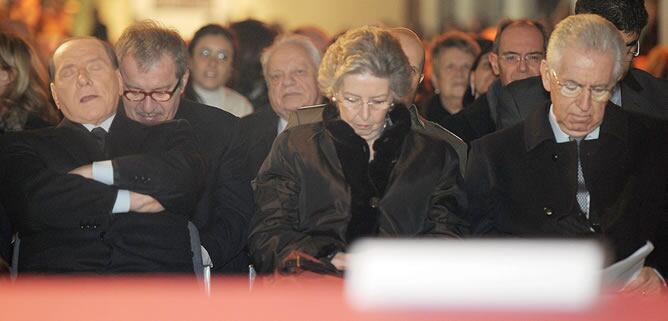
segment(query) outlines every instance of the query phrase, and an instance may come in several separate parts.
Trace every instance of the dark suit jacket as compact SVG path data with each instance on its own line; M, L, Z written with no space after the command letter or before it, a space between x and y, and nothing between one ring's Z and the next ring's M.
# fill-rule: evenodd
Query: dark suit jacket
M242 130L246 136L246 140L248 149L247 173L251 178L255 178L261 166L268 154L277 135L279 116L273 110L270 105L260 111L249 115L241 119Z
M214 265L214 271L230 273L247 271L249 260L244 248L247 242L250 216L252 215L254 205L250 183L250 179L245 170L247 153L245 148L239 119L231 114L216 108L182 99L175 118L187 120L191 124L198 143L200 153L206 161L208 172L202 194L192 215L192 221L198 227L202 244L210 255Z
M460 112L445 120L444 126L467 143L495 131L496 129L496 122L499 92L501 91L501 81L497 79L486 93L474 100L470 105L466 107Z
M466 181L469 200L469 215L476 235L534 237L600 237L609 241L617 260L627 256L644 244L645 240L652 240L656 247L655 252L667 251L666 244L657 244L659 233L666 233L664 212L667 164L665 127L656 121L628 113L611 104L607 107L601 127L599 139L583 141L580 148L585 182L591 197L590 221L580 214L576 199L577 179L577 150L575 142L557 144L548 120L549 104L534 107L534 112L522 123L486 136L472 143ZM589 230L598 223L601 229L598 234Z
M81 125L64 120L58 127L5 135L0 143L0 199L22 240L19 270L26 272L83 272L102 273L159 271L164 272L193 272L187 222L197 199L203 175L204 165L195 148L195 142L187 122L181 120L149 128L126 118L119 109L107 135L105 149L101 149L90 132ZM111 214L118 189L125 189L153 196L164 206L166 211L156 214L126 213ZM83 165L112 158L114 170L114 186L109 186L68 172Z
M668 119L668 80L658 79L639 69L631 68L626 76L620 83L621 89L622 109L664 120ZM527 117L535 106L540 106L549 100L549 93L543 89L540 75L511 83L502 89L500 101L498 108L499 117L497 128L506 128L516 124Z

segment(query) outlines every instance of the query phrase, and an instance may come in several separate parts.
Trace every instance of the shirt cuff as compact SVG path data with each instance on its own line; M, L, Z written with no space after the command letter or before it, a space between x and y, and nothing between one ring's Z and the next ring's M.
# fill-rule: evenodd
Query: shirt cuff
M94 180L107 185L113 185L114 181L114 172L112 162L111 160L106 160L104 161L92 162L92 176L93 180Z
M207 250L202 246L201 247L202 256L203 264L204 266L208 266L213 267L213 263Z
M128 190L118 190L116 200L113 207L112 212L112 214L123 213L129 212L130 210L130 195Z

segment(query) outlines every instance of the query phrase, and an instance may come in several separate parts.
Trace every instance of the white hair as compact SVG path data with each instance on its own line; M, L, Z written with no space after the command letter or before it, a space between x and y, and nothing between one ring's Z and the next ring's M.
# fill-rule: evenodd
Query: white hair
M282 36L281 36L274 41L271 46L267 47L262 53L260 59L265 78L267 78L267 64L273 54L279 49L285 46L292 45L300 47L306 51L313 64L316 71L317 71L321 61L321 54L320 52L309 38L305 36L297 34L287 34Z
M625 50L625 44L619 32L613 24L607 20L597 15L591 14L577 14L566 18L557 24L549 40L547 48L547 62L551 69L555 69L559 66L565 49L581 49L587 51L593 51L612 55L614 59L614 64L613 75L618 81L623 73Z

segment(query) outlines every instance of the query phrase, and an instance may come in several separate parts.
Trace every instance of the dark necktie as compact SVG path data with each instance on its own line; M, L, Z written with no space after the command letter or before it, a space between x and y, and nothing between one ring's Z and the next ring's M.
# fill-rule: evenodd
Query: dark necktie
M106 130L100 127L95 127L91 132L95 138L97 143L100 148L100 150L104 151L105 149L105 142L107 133Z
M589 193L586 187L585 181L582 168L582 163L580 155L580 144L583 138L571 138L571 140L575 140L577 144L578 164L578 181L576 197L581 210L585 217L589 218Z

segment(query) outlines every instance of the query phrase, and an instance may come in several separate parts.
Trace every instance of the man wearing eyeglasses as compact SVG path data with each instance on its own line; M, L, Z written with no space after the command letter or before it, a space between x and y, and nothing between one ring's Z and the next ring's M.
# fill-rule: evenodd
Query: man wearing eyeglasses
M204 167L189 125L183 121L149 127L130 120L118 109L122 86L118 65L113 49L107 44L95 38L75 38L65 42L56 49L48 67L52 81L50 86L54 100L66 118L56 127L4 137L0 149L0 198L21 240L18 272L49 273L86 273L193 272L187 221L190 215L189 210L195 204L204 174Z
M623 109L661 119L668 119L668 80L656 78L644 71L631 67L633 58L640 54L640 36L649 19L643 0L608 0L604 1L596 0L578 0L575 5L575 14L588 13L597 14L613 23L624 40L625 48L623 75L620 82L615 86L609 100ZM525 119L531 111L531 107L548 99L548 93L544 91L539 77L533 77L520 81L515 82L502 89L500 107L504 111L500 111L499 128L509 127Z
M656 253L650 256L640 274L624 290L638 294L662 291L664 285L657 271L667 272L665 262L660 262L658 254L668 249L661 241L667 229L664 217L666 172L666 135L665 124L647 117L632 114L615 107L608 100L624 70L623 61L626 50L622 38L611 23L597 15L583 14L566 18L556 26L547 48L547 57L540 65L543 86L551 98L545 104L533 106L533 111L522 123L486 136L472 143L466 182L470 205L469 216L476 235L516 237L589 238L603 241L611 248L613 261L624 259L648 241L654 242Z
M492 50L488 57L494 73L499 78L492 83L487 93L478 98L460 114L447 121L445 125L465 141L469 142L496 130L502 107L499 106L501 88L515 81L539 75L540 61L544 58L547 36L544 27L537 21L522 19L524 20L507 20L500 22Z
M132 119L148 125L160 124L177 119L187 120L191 125L198 143L198 149L206 162L207 173L203 191L196 205L189 208L192 221L198 228L202 245L202 253L205 263L213 263L213 271L223 273L242 273L248 270L248 257L245 250L249 220L253 210L253 202L249 178L245 170L247 152L241 134L239 119L228 112L180 98L190 77L187 67L187 51L184 42L177 32L150 21L144 21L127 28L116 43L116 53L120 62L120 69L123 80L123 105L126 114Z

